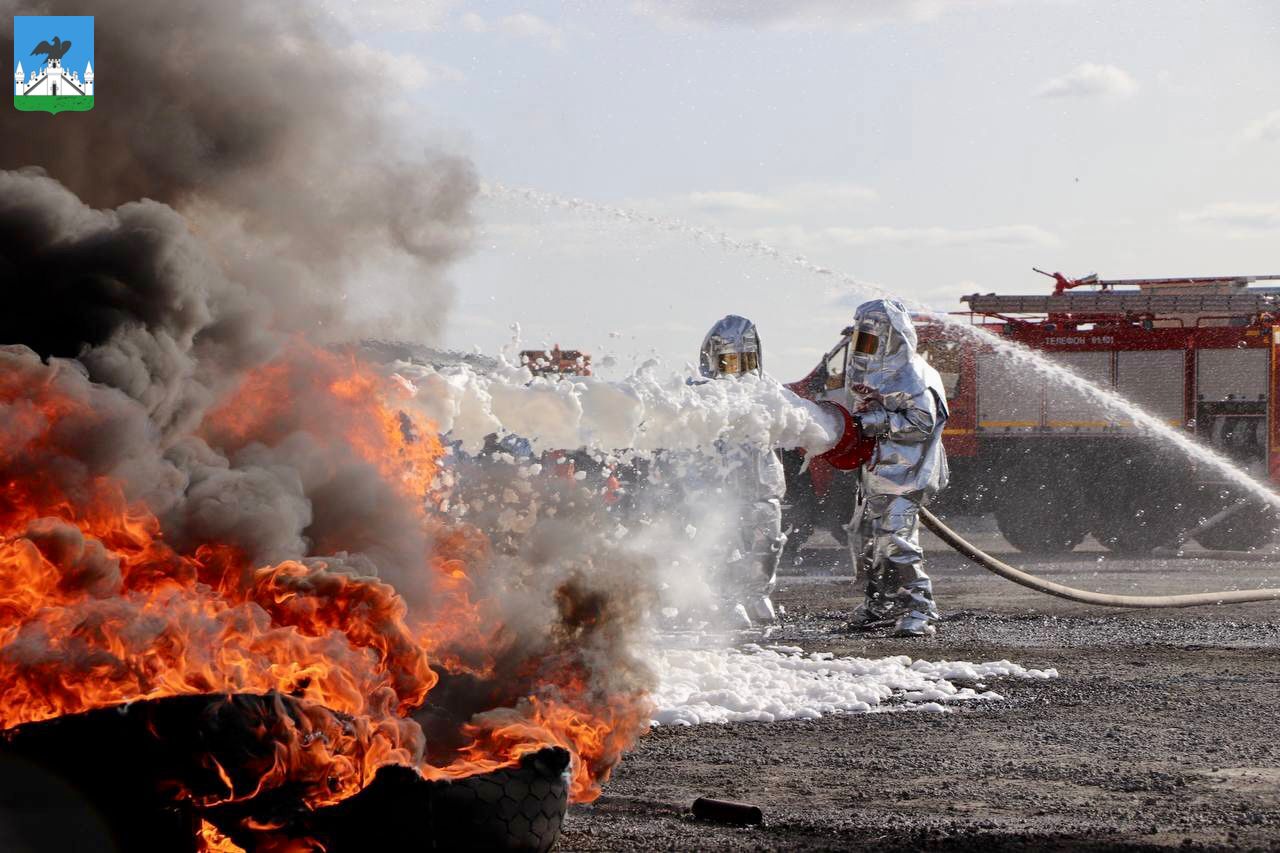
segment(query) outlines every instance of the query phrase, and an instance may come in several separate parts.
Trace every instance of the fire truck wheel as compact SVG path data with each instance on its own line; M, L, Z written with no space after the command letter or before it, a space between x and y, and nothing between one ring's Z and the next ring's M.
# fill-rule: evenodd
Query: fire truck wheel
M1010 499L999 502L994 512L999 530L1006 540L1019 551L1025 553L1067 553L1083 540L1087 532L1080 524L1074 524L1071 516L1064 516L1059 508L1048 502L1040 501Z
M1114 553L1126 555L1143 555L1172 540L1185 525L1180 517L1172 514L1149 511L1140 516L1121 514L1106 516L1097 524L1092 532L1103 546Z
M1280 517L1273 508L1251 504L1212 528L1196 536L1196 541L1205 548L1212 550L1232 550L1239 551L1256 549L1270 542L1280 524Z
M1090 504L1095 513L1091 531L1100 543L1111 552L1126 555L1143 555L1171 541L1186 527L1193 515L1191 496L1187 494L1186 481L1191 475L1180 460L1167 453L1158 454L1126 443L1115 446L1110 454L1098 453L1090 479Z

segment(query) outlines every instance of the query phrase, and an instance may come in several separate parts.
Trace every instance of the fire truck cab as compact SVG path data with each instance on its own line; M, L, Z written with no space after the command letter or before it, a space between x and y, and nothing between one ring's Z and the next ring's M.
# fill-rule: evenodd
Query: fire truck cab
M966 322L920 321L920 350L945 379L950 416L943 436L952 471L952 485L939 497L941 511L994 514L1003 536L1020 551L1069 551L1091 534L1110 551L1140 554L1189 534L1211 549L1251 549L1269 541L1278 523L1274 510L1248 498L1215 469L1160 441L1129 410L1106 405L1086 390L1027 367L1017 353L1030 349L1105 391L1111 392L1217 453L1262 482L1280 481L1280 288L1250 286L1271 276L1121 280L1073 279L1054 273L1054 292L1023 296L976 294L962 298ZM849 340L846 333L819 366L791 389L817 400L834 391ZM817 491L819 485L796 482L797 488Z

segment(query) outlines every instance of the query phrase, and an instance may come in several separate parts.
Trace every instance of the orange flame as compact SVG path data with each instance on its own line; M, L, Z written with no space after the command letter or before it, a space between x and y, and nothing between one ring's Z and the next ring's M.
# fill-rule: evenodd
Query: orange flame
M202 820L198 836L199 848L200 853L245 853L244 849L238 846L211 824Z
M571 694L568 702L529 697L513 710L486 714L482 724L467 725L467 732L475 738L462 752L462 758L437 773L428 770L425 775L449 777L465 776L493 770L549 744L563 746L573 754L571 789L571 801L590 802L599 797L603 783L649 717L649 705L639 697L623 697L594 709L582 708L584 696Z
M476 529L447 522L431 511L443 449L432 425L408 404L409 390L353 357L294 344L282 358L251 373L237 391L206 419L200 435L229 453L254 441L272 444L301 429L339 454L353 454L380 472L422 525L431 549L422 556L422 584L433 593L434 616L412 616L396 589L376 579L328 571L321 561L254 566L233 546L212 541L181 554L166 542L157 516L146 505L126 498L123 485L108 475L42 470L0 482L0 683L0 728L127 702L182 694L277 691L352 717L343 727L322 714L281 734L281 747L252 790L235 790L228 779L227 799L242 799L285 781L305 783L313 806L350 796L386 763L417 764L427 777L456 777L505 766L546 744L564 745L573 755L573 798L591 800L648 717L642 695L600 696L574 667L538 673L542 684L516 706L482 715L465 728L472 742L446 767L425 764L422 729L406 715L424 703L442 668L485 676L494 671L498 626L490 626L484 601L474 601L473 567L487 559L487 540ZM0 475L23 458L71 459L59 441L64 426L92 429L99 415L90 404L59 392L53 383L0 375L0 402L11 415L0 426ZM206 825L201 835L207 850L239 849Z
M357 455L374 467L419 509L430 494L444 450L433 425L422 414L402 405L411 395L406 385L393 381L352 354L340 354L311 347L298 340L284 358L253 371L233 396L207 417L202 431L221 447L236 449L253 440L273 445L294 431L305 431Z

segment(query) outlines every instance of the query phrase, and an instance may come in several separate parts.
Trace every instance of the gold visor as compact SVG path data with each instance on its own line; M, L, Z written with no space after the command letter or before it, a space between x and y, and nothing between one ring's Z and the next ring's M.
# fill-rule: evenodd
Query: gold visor
M879 336L867 331L860 330L854 342L854 351L863 354L873 354L878 350L879 340Z
M735 352L719 354L718 366L720 374L738 374L757 370L759 365L758 354L754 352L739 353Z

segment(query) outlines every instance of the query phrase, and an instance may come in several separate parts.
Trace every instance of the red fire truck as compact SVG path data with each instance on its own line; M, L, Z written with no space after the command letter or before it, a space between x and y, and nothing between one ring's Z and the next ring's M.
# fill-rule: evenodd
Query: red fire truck
M961 326L924 320L919 323L920 349L945 379L951 415L944 434L953 482L940 498L940 511L994 514L1002 534L1020 551L1069 551L1090 534L1111 551L1140 554L1189 534L1208 549L1250 549L1268 542L1277 526L1276 512L1246 495L1217 471L1139 430L1130 418L1061 383L1048 380ZM1056 281L1052 293L1022 296L979 294L963 297L969 324L1040 353L1096 385L1112 391L1227 458L1262 483L1280 480L1280 288L1251 286L1256 282L1280 280L1280 276L1107 280L1044 273ZM800 540L812 529L826 527L840 537L852 503L852 478L815 460L802 474L799 456L787 454L790 517ZM788 387L805 397L819 400L842 386L849 329L811 374Z

